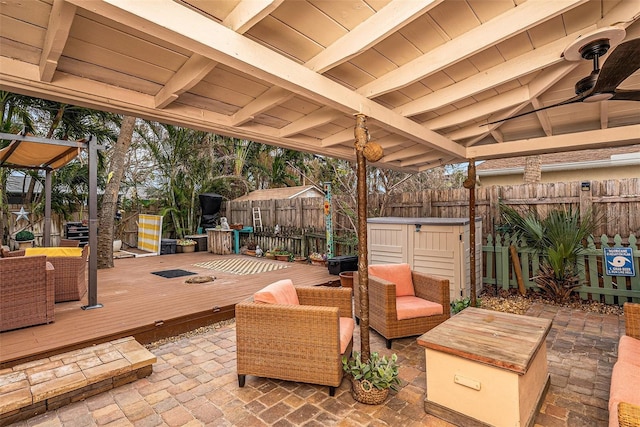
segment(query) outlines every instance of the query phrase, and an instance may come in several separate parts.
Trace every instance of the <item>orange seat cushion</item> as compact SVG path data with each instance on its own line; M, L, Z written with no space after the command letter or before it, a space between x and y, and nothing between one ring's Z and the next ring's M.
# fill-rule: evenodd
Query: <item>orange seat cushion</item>
M637 392L640 390L640 370L637 365L627 362L618 360L614 365L611 380L609 404L608 403L609 413L609 427L618 426L618 406L619 402L627 402L636 405L640 405L640 393Z
M254 301L263 303L276 304L299 305L299 300L294 286L290 279L283 279L267 286L254 294Z
M355 325L353 318L339 317L340 341L340 353L343 354L346 350L353 337Z
M633 364L639 367L640 371L640 339L636 339L629 336L625 335L620 338L619 342L618 351L618 361L622 361Z
M396 305L397 319L402 320L443 314L443 305L413 296L396 297Z
M383 279L393 283L396 285L396 297L405 296L414 296L415 292L412 279L410 264L404 263L402 264L388 264L370 265L368 269L369 274Z

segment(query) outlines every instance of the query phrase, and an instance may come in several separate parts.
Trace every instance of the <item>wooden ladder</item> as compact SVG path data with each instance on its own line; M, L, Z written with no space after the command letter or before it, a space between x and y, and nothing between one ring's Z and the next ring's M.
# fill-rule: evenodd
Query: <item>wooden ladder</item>
M253 216L253 223L254 231L262 231L263 229L262 223L261 212L260 207L253 207L253 212L252 210Z

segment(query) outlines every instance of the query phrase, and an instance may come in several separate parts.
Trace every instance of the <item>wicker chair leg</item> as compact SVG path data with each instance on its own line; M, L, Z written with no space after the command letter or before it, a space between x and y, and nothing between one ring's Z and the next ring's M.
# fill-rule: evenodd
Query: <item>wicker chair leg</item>
M386 347L387 349L391 349L392 347L392 339L386 339Z
M244 375L238 374L238 383L240 388L244 387L245 386L245 382L246 376Z
M336 396L335 395L336 388L332 386L330 386L329 389L329 396L334 397L332 396Z

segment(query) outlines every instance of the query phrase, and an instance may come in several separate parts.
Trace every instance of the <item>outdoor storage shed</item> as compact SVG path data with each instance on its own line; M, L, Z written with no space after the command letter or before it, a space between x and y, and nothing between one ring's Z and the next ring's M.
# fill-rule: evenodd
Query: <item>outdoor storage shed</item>
M470 284L469 219L451 218L420 218L380 217L378 218L369 218L367 222L368 242L368 256L369 264L381 264L408 263L413 270L433 274L450 280L450 297L451 301L470 296ZM482 219L477 216L475 225L476 257L476 294L482 290Z

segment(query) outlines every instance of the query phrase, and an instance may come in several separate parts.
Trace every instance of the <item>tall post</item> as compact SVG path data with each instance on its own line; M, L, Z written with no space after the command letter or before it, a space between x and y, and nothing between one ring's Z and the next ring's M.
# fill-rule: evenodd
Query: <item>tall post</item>
M51 204L52 182L51 171L48 167L45 172L45 218L43 234L43 244L45 248L51 246Z
M97 229L98 222L97 213L97 142L93 138L89 138L87 145L89 156L88 164L89 172L89 204L88 208L89 214L89 272L88 295L88 305L80 307L84 310L99 308L103 306L97 302Z
M332 203L331 182L325 182L324 185L325 200L324 201L324 207L326 238L326 252L327 258L332 258L334 255L333 225L332 218Z
M356 126L354 130L357 168L357 191L358 243L358 281L360 301L354 302L360 306L361 357L365 361L369 360L370 356L369 323L368 271L367 246L367 194L366 159L363 151L365 146L368 141L368 132L366 128L366 117L362 114L356 114Z
M470 229L469 233L470 267L470 305L475 308L477 304L476 297L476 247L475 206L475 196L476 174L475 159L469 159L468 176L463 185L465 188L469 189L469 211Z

